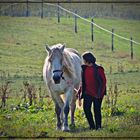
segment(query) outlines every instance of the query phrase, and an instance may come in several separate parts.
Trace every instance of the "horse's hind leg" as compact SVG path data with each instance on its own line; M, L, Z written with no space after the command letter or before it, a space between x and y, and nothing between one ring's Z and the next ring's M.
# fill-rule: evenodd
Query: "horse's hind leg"
M61 126L62 126L60 115L61 113L61 109L57 103L55 103L55 110L57 118L57 130L61 130Z
M76 108L76 96L74 95L71 102L71 127L75 127L74 113Z

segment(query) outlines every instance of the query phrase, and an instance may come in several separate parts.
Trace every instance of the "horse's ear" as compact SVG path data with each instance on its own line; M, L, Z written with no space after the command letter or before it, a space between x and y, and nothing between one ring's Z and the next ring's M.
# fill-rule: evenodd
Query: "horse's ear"
M50 49L48 44L46 44L46 51L50 54L51 53L51 49Z
M63 52L66 45L64 43L61 48L62 53Z

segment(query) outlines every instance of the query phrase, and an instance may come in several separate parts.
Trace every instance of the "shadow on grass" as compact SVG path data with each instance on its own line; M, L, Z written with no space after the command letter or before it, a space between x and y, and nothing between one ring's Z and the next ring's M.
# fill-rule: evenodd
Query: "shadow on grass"
M89 127L84 128L86 127L70 127L70 132L73 133L83 132L90 131Z

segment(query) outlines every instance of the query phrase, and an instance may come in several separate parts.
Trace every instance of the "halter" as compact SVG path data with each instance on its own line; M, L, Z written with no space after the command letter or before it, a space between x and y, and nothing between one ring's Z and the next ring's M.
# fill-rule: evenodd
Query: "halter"
M57 72L61 72L61 76L60 76L64 81L65 79L63 75L63 71L61 70L54 70L53 73Z

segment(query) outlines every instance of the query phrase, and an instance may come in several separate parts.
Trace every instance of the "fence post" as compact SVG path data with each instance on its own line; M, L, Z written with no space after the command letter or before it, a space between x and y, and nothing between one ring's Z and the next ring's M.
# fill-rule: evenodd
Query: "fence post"
M75 33L77 33L77 16L76 15L74 16L75 22L75 27L74 30L75 28ZM77 11L75 11L75 14L77 14Z
M92 22L91 25L91 39L93 43L94 39L94 35L93 33L94 31L94 27L93 29L94 25L93 26L94 21L92 17L91 22Z
M112 29L112 53L114 50L114 29Z
M41 18L43 18L43 0L42 0L41 7Z
M111 9L112 17L114 14L114 7L112 2Z
M60 13L59 2L58 3L57 13L58 19L58 24L60 21Z
M10 7L11 9L11 16L12 18L14 14L13 13L13 7L12 2Z
M30 16L29 15L29 8L28 3L29 5L28 0L26 2L26 17Z
M130 38L131 42L130 40L131 48L131 59L133 59L133 44L132 37Z

